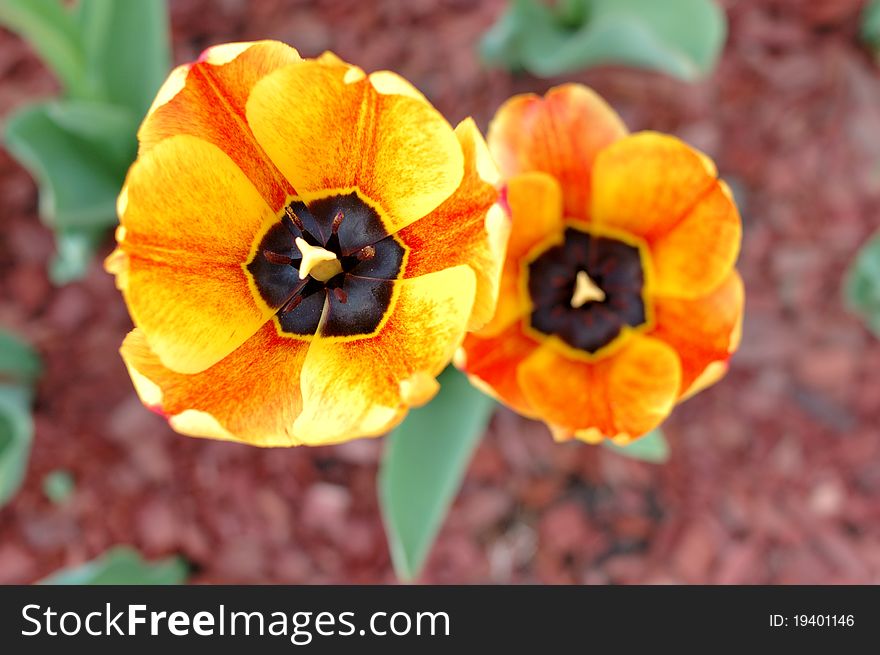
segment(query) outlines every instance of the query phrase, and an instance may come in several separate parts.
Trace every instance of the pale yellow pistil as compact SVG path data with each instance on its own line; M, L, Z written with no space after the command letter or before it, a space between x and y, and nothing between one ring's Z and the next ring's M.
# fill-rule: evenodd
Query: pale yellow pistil
M588 302L601 302L605 300L606 296L605 292L595 284L586 271L581 270L577 273L574 292L570 301L571 307L576 309L581 307Z
M302 260L299 269L299 279L305 279L309 274L318 281L325 282L343 271L341 263L335 254L319 246L312 246L302 238L298 237L295 242L302 256Z

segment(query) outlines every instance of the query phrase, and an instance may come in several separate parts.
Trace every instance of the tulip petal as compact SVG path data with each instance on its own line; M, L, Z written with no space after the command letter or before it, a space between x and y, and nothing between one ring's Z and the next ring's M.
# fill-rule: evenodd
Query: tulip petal
M694 299L704 296L723 282L733 268L740 249L742 229L740 217L729 190L724 182L719 182L676 226L663 236L650 243L650 247L655 275L654 294Z
M260 446L288 446L300 443L291 429L302 407L299 385L299 378L309 342L279 335L274 321L269 321L234 352L205 371L192 375L178 373L165 367L150 348L142 331L135 328L126 338L121 349L121 353L140 397L144 404L167 417L174 430L188 435L233 440Z
M503 265L496 308L493 318L479 331L481 336L497 335L530 311L533 307L524 287L526 258L535 246L557 235L561 239L564 226L562 218L562 196L559 186L553 178L543 172L531 172L517 175L508 182L505 195L511 218L511 228L506 257Z
M511 212L512 224L510 239L508 243L508 258L518 260L527 256L535 246L558 234L561 239L564 226L562 193L559 185L553 177L541 172L530 172L518 175L509 180L506 192L506 199Z
M626 128L612 108L589 88L576 84L566 84L550 90L543 98L530 94L516 96L510 99L499 109L490 125L488 137L489 147L506 179L528 171L542 171L556 178L563 190L565 218L589 219L589 200L591 192L591 171L598 152L627 134Z
M467 335L461 349L456 355L455 364L467 373L473 383L520 414L530 417L536 417L536 412L524 394L517 376L517 368L541 343L523 331L521 322L515 322L495 337L485 338L471 334Z
M593 173L592 217L596 224L639 236L647 242L651 251L656 277L656 293L693 298L703 296L721 283L734 265L741 238L741 220L728 188L717 179L717 171L709 159L675 137L647 132L625 138L606 149L597 158Z
M253 86L270 72L299 61L300 57L295 49L277 41L260 41L216 46L205 51L196 63L176 68L161 89L138 133L141 153L145 153L165 138L180 134L196 136L221 148L244 172L274 210L279 211L292 189L256 141L246 121L245 104Z
M738 273L734 269L721 285L707 296L694 300L664 297L654 297L655 327L651 335L666 342L676 350L682 364L682 377L679 396L690 395L695 383L712 364L725 364L738 345L743 317L744 295L743 283Z
M131 168L120 204L119 250L108 260L108 267L117 274L117 283L124 294L135 325L143 330L152 348L167 367L186 373L196 373L209 367L237 348L275 312L254 291L244 266L251 256L252 243L268 224L279 220L240 169L218 147L197 138L183 135L165 139L139 158Z
M493 315L497 301L498 287L510 223L497 203L499 193L490 181L497 179L497 172L480 133L470 118L457 125L455 130L465 156L465 173L461 184L455 193L430 214L401 230L397 236L410 247L404 277L412 278L460 264L467 264L473 269L477 277L476 301L468 328L474 330L484 325Z
M557 434L562 431L573 435L593 428L607 437L635 438L658 426L670 413L676 402L681 379L681 367L675 351L663 341L632 332L619 350L592 363L567 356L552 342L545 343L524 361L518 369L518 380L526 398L544 420L557 427Z
M336 442L359 436L374 436L388 431L405 416L408 404L402 394L401 385L407 389L411 380L428 375L436 377L448 363L464 334L474 301L476 282L472 268L462 265L418 277L397 281L397 296L387 321L375 336L359 339L340 339L319 335L312 342L301 374L304 408L294 426L295 432L311 445Z
M255 86L247 103L247 117L259 142L300 195L306 198L330 189L357 189L385 210L388 232L392 233L428 214L455 191L463 176L463 154L453 130L441 115L424 101L409 94L382 94L359 69L312 60L281 69L264 78ZM378 87L387 88L387 77L382 77Z

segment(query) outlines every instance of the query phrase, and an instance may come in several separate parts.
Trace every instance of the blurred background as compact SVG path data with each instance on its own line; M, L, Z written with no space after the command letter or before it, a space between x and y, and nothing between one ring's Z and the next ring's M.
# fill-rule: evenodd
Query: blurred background
M737 195L746 228L740 264L748 294L743 342L724 381L681 406L664 426L673 453L667 465L651 465L580 443L555 444L544 427L499 408L469 470L420 580L438 583L879 583L880 571L880 343L843 304L841 287L854 256L880 224L880 67L860 36L863 0L725 0L730 33L714 73L696 83L622 66L607 66L547 79L487 68L479 59L477 43L507 7L503 0L170 1L173 63L188 62L213 43L270 38L285 41L309 57L328 49L368 70L392 68L417 85L453 124L471 114L482 129L506 97L575 79L592 86L619 111L630 129L672 132L711 155ZM133 545L148 558L184 557L195 583L367 583L395 581L377 503L375 478L384 440L361 440L336 447L272 450L180 437L138 402L117 350L131 324L121 297L100 264L113 240L107 235L83 279L58 288L48 278L45 265L54 252L52 233L38 220L36 185L5 149L0 149L0 324L28 340L44 360L34 399L35 436L22 490L0 510L0 583L29 583L122 544ZM58 84L31 49L11 32L0 30L0 121L25 104L57 93Z

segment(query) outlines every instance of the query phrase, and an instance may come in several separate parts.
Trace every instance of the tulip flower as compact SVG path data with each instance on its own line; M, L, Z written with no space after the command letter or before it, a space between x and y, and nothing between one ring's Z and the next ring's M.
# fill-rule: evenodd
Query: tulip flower
M739 341L744 301L743 284L734 267L741 240L741 221L732 195L708 157L674 137L648 132L630 135L614 111L592 91L580 85L564 85L542 97L521 94L504 103L491 123L487 142L505 180L504 197L513 220L496 315L484 328L467 337L455 360L472 381L520 413L546 422L557 440L576 438L593 443L607 438L623 445L659 426L678 403L721 378Z
M119 198L118 246L106 263L126 301L135 326L120 350L142 402L167 418L174 429L188 435L240 441L259 446L317 445L382 434L401 421L410 407L425 403L437 392L437 378L468 330L479 328L493 316L509 221L497 202L498 173L474 124L469 118L453 129L416 88L387 70L369 74L329 54L306 60L285 44L267 41L216 46L171 73L139 130L140 150Z

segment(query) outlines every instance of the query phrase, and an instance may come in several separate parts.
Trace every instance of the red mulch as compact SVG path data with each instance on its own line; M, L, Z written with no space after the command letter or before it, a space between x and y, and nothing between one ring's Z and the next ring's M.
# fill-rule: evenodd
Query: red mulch
M841 275L861 243L880 225L880 82L877 66L857 42L859 0L728 0L732 30L722 63L712 79L693 86L639 71L604 69L573 76L592 85L620 111L631 128L674 132L713 155L740 200L746 226L741 267L749 294L744 342L725 381L682 406L666 426L675 454L664 468L637 463L583 444L555 445L543 427L500 410L474 461L422 579L429 582L728 583L878 583L880 577L880 346L840 304ZM375 474L383 440L365 440L334 448L267 450L180 437L138 403L116 351L130 324L122 300L97 260L86 280L55 290L43 271L53 248L49 232L37 221L35 185L7 154L0 151L0 323L29 337L45 358L47 370L37 393L35 443L25 488L0 514L0 583L31 582L63 565L79 563L118 543L133 543L152 558L180 552L193 563L195 582L392 582L393 576L376 503ZM292 43L308 56L328 48L368 69L394 68L417 84L453 122L472 114L483 128L499 103L514 92L547 90L551 82L484 71L475 56L476 40L500 11L504 2L451 0L284 2L174 0L171 7L176 61L191 60L204 46L223 41L274 38ZM0 116L35 98L51 94L56 86L30 51L8 33L0 33ZM40 490L43 476L60 467L76 478L76 492L67 504L53 506Z

